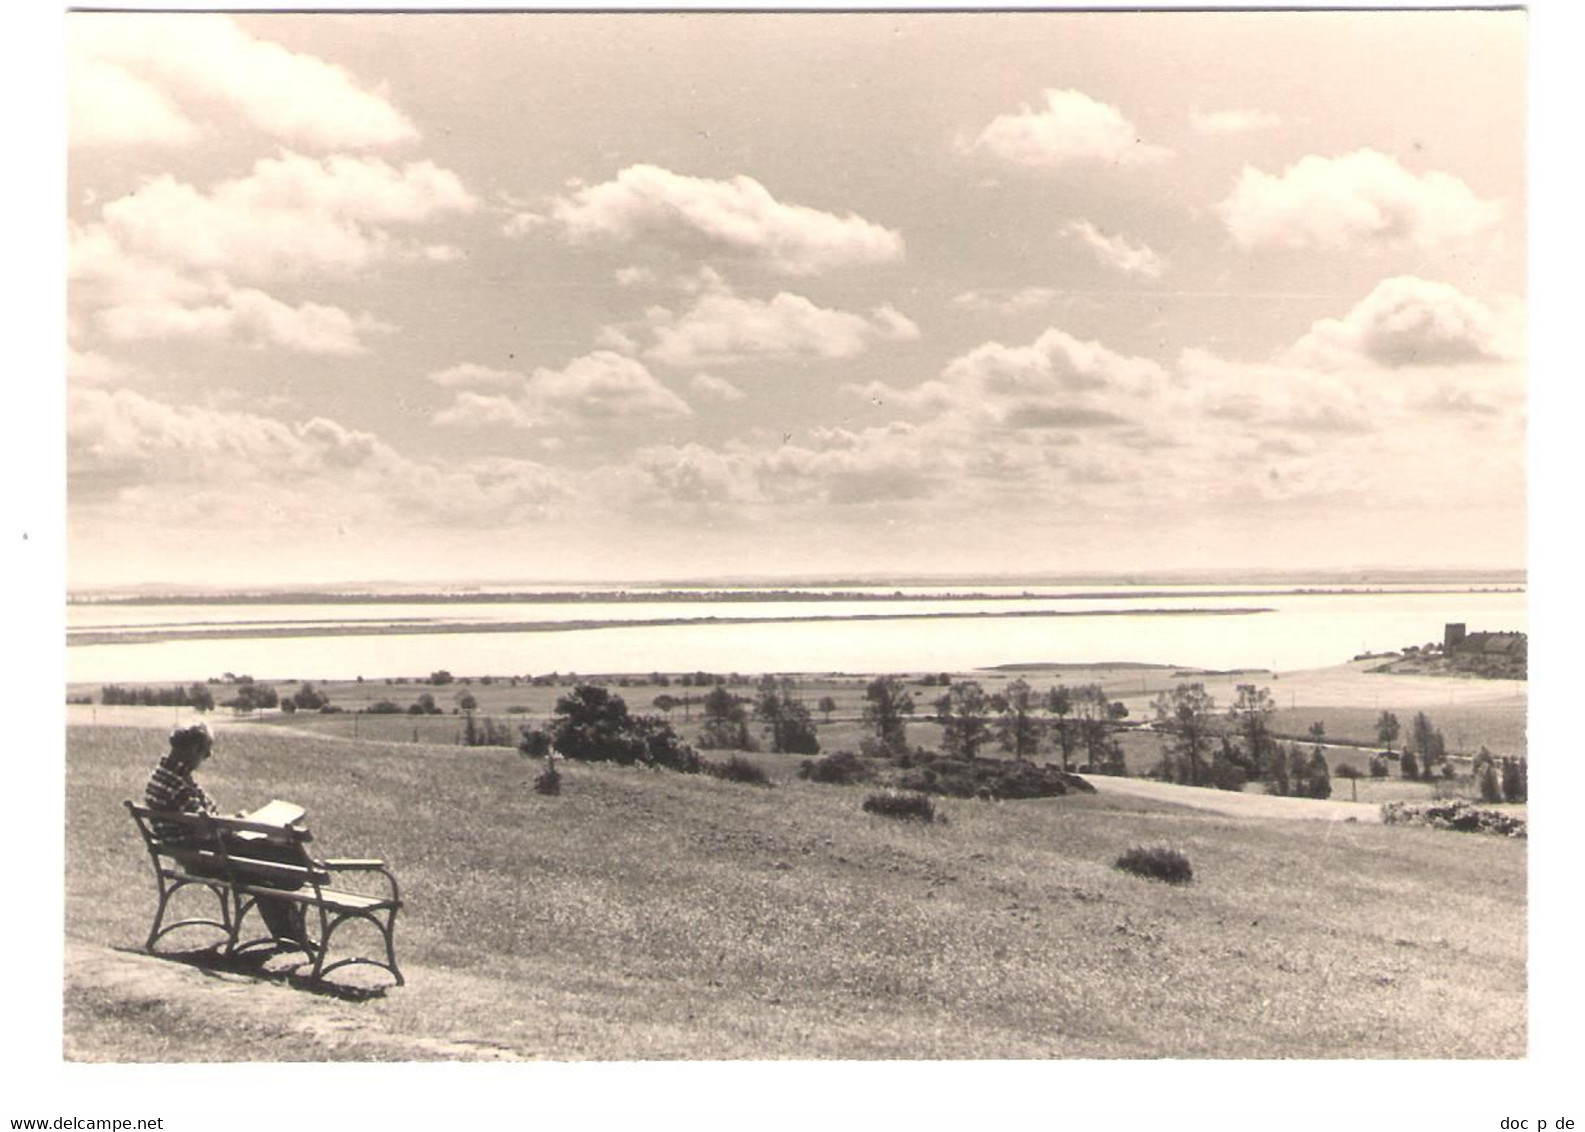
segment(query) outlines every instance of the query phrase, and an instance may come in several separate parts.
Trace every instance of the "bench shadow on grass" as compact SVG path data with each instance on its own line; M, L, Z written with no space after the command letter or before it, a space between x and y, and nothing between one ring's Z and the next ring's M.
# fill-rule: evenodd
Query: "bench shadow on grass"
M187 965L213 976L245 978L294 988L303 992L350 1002L361 1002L384 998L390 985L366 986L322 980L316 983L309 978L313 964L313 957L296 948L278 946L259 947L228 954L223 945L218 943L203 947L152 952L130 946L113 947L114 951Z

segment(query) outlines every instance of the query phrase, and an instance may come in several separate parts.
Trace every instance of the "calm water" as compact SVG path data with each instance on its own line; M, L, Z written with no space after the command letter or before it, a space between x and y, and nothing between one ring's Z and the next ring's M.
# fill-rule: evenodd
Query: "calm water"
M1444 622L1465 621L1472 630L1527 629L1525 593L1463 592L1444 587L1430 593L1373 588L1315 594L1239 592L1261 587L1159 587L1121 598L1116 586L1037 591L1063 595L1005 601L777 602L624 602L298 605L68 606L68 637L88 629L185 625L276 626L424 624L716 617L716 624L515 632L248 638L68 647L69 681L145 683L199 679L229 672L273 679L322 679L425 675L442 667L459 676L665 671L955 671L1009 663L1135 661L1209 668L1274 668L1280 671L1332 665L1360 653L1441 639ZM1260 606L1272 611L1245 615L1086 616L811 622L807 618L851 614L1044 611L1083 614L1121 610L1226 609ZM804 618L804 623L732 624L733 619L769 616ZM973 587L974 592L1020 594L1022 588Z

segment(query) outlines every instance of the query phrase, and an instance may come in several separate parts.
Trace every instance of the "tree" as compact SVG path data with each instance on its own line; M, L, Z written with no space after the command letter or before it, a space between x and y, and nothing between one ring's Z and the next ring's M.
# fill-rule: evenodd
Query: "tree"
M874 730L878 745L887 755L906 753L907 745L905 717L914 715L915 704L912 696L901 679L894 676L881 676L871 681L866 687L864 697L863 722Z
M1048 713L1057 717L1056 731L1063 770L1068 772L1071 768L1071 760L1076 744L1074 735L1068 719L1074 709L1074 700L1072 691L1064 685L1058 685L1047 690L1042 706Z
M818 710L822 713L825 723L829 724L832 713L836 710L837 704L832 696L828 695L822 697L818 703Z
M1351 764L1343 764L1336 769L1336 776L1348 780L1351 787L1351 801L1357 801L1357 781L1361 776L1361 771L1355 766Z
M1401 732L1401 726L1396 714L1390 711L1383 711L1378 718L1376 728L1378 742L1387 751L1391 751Z
M1076 724L1085 752L1086 760L1092 773L1121 775L1126 772L1121 748L1111 737L1112 717L1109 703L1102 688L1096 684L1078 688L1075 693Z
M1405 749L1400 760L1400 769L1401 775L1404 779L1413 780L1419 778L1419 767L1413 751Z
M778 681L768 676L761 681L758 700L755 705L755 716L770 726L773 751L783 753L818 754L820 746L808 706L796 696L792 682L786 679Z
M428 679L432 685L444 685L452 683L454 678L450 672L446 670L441 670L431 673Z
M1288 776L1283 754L1269 734L1269 721L1276 707L1268 688L1256 688L1253 684L1238 685L1235 701L1228 709L1228 716L1244 740L1244 750L1240 762L1250 778L1260 778L1269 773L1277 773L1285 781ZM1286 793L1286 780L1282 792Z
M570 759L664 766L693 773L701 768L701 762L692 748L681 742L669 724L655 716L631 716L622 697L596 685L580 684L569 694L558 698L554 718L548 728L555 750Z
M1039 722L1035 716L1037 701L1032 688L1025 679L1019 678L1007 684L1001 694L993 698L993 705L1001 715L997 728L997 736L1004 750L1012 752L1018 761L1027 761L1032 758L1039 746L1040 736Z
M991 737L991 728L988 717L992 702L980 684L974 681L962 681L950 685L950 691L935 700L936 720L943 728L942 747L948 755L973 760L979 749Z
M329 703L329 697L315 689L311 682L304 682L292 696L292 700L298 709L313 711L323 707Z
M458 706L465 712L471 712L477 709L478 705L476 697L470 693L463 693L457 700Z
M1330 797L1332 791L1329 767L1321 747L1316 746L1313 750L1306 769L1305 796L1318 799L1325 799Z
M1501 783L1503 799L1508 802L1527 802L1527 759L1506 757L1502 760Z
M1152 703L1157 728L1173 737L1167 762L1174 768L1173 778L1177 781L1197 786L1206 784L1210 779L1206 756L1212 739L1213 719L1216 709L1214 698L1206 692L1203 683L1178 684L1172 691L1160 693ZM1233 758L1231 749L1228 745L1224 750L1224 757Z
M1235 757L1231 739L1224 735L1218 749L1212 758L1210 769L1210 782L1215 788L1235 792L1241 792L1247 782L1247 774L1244 768Z
M668 717L675 708L680 705L681 701L670 694L656 695L651 704Z
M752 751L756 746L748 729L748 713L743 701L722 685L716 685L702 701L705 723L700 733L699 744L706 749L734 748Z

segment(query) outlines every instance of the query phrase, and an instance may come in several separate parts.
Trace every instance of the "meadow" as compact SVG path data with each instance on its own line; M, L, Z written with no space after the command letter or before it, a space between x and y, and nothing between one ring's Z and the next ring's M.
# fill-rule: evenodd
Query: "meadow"
M529 786L539 767L509 749L376 740L253 725L227 726L201 778L227 809L284 796L308 806L323 853L389 858L409 900L397 930L407 987L334 1001L335 1025L309 1026L324 997L268 979L241 987L243 1008L222 1011L211 979L173 992L103 975L72 956L132 956L141 946L154 900L148 865L119 801L137 793L164 744L160 730L99 725L67 728L66 1056L79 1060L452 1059L486 1055L554 1059L1212 1057L1505 1058L1525 1056L1525 842L1364 823L1238 819L1104 793L1027 802L939 801L945 823L908 823L862 813L865 790L799 781L794 756L757 755L773 771L774 789L609 765L564 764L561 795L539 796ZM1194 883L1170 887L1117 871L1113 860L1136 844L1174 844L1193 860ZM194 929L172 946L199 949L212 941ZM379 973L350 968L348 981L379 986ZM189 970L180 964L141 960L151 970Z

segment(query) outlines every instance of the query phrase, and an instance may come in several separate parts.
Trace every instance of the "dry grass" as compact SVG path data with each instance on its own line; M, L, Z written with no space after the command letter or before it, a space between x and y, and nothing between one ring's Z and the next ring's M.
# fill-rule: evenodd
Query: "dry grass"
M539 765L505 750L339 741L250 727L226 732L205 781L226 807L286 796L307 805L327 854L382 853L394 863L410 902L397 934L410 986L357 1005L357 1025L367 1032L491 1044L554 1058L1519 1057L1525 1053L1525 845L1411 828L1234 819L1101 795L1015 803L942 802L948 825L874 821L859 810L865 791L797 781L793 757L763 756L784 771L772 792L703 777L566 763L563 795L543 798L529 787ZM139 946L153 905L146 861L118 801L137 791L161 747L158 731L74 727L68 732L67 937L99 948ZM137 1057L147 1025L124 1000L69 981L68 1049ZM1141 884L1111 868L1118 854L1140 842L1171 842L1194 859L1196 884L1183 889ZM205 1055L220 1060L301 1056L290 1039L221 1020L204 1033ZM351 1043L340 1056L375 1056L379 1043Z

